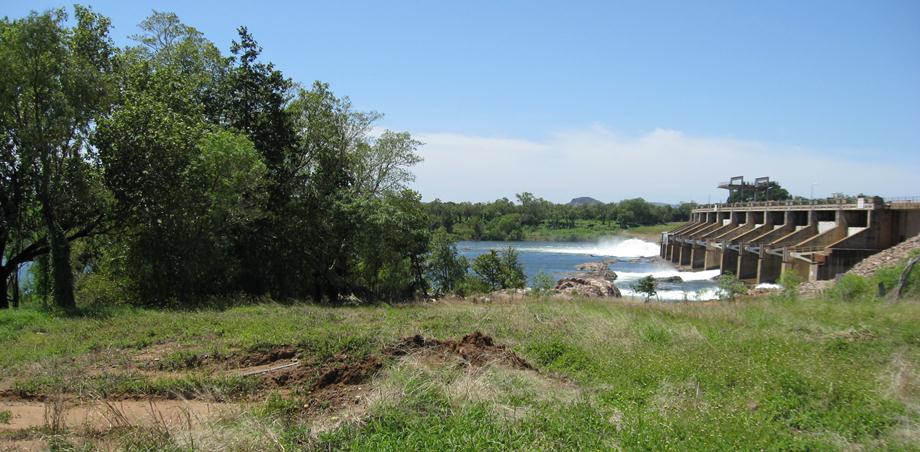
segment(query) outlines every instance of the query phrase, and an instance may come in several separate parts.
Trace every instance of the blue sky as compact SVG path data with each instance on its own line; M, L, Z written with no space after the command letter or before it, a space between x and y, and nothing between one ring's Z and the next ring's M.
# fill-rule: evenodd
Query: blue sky
M318 79L329 82L338 94L350 96L357 107L385 112L384 127L410 131L426 142L416 184L426 199L485 200L527 190L559 202L583 194L611 201L634 195L664 201L717 199L724 195L712 186L736 174L771 176L805 196L814 182L817 195L865 192L893 196L920 195L920 1L549 2L523 1L405 2L250 2L185 1L179 2L96 1L88 3L114 20L113 36L121 45L151 9L173 11L226 51L238 25L247 25L265 50L264 55L294 79L306 83ZM0 0L0 14L13 17L65 3L39 0L29 2Z

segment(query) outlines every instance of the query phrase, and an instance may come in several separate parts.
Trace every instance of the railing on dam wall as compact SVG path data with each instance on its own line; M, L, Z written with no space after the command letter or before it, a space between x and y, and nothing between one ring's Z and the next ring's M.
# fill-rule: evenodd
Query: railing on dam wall
M920 209L920 196L911 196L907 197L897 197L885 198L885 203L886 207L894 209Z
M764 208L768 210L815 209L869 209L880 208L887 205L883 199L878 197L849 197L843 198L812 199L808 200L804 199L775 201L763 201L732 203L714 203L698 205L693 212L708 212L720 210L727 210L753 208ZM916 202L920 203L920 196Z

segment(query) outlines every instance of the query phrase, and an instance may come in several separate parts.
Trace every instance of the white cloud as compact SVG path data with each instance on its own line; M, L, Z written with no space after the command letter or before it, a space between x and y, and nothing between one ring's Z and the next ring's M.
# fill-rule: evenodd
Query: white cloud
M727 193L714 187L735 174L748 177L769 176L795 194L808 196L812 183L816 183L815 196L826 196L834 192L912 196L918 189L916 182L920 168L901 162L879 160L871 163L797 147L743 140L689 136L678 131L659 129L634 137L623 136L597 124L584 129L555 134L540 141L509 138L491 138L448 133L422 133L415 136L426 144L419 150L425 159L415 170L417 178L415 186L426 200L485 201L526 191L556 202L564 202L576 196L591 196L608 202L639 196L651 201L674 202L684 200L706 201L709 196L714 202L725 197Z

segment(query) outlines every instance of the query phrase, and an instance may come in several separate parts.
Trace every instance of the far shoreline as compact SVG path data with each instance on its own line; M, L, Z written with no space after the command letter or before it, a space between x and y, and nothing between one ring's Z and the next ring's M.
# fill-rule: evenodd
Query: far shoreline
M472 241L476 242L483 241L510 242L545 242L568 243L589 243L598 241L605 238L618 236L639 239L658 244L662 233L672 230L686 222L670 222L662 224L621 229L586 232L582 230L561 229L555 230L535 230L525 232L522 238L517 240L477 239L457 237L457 241Z

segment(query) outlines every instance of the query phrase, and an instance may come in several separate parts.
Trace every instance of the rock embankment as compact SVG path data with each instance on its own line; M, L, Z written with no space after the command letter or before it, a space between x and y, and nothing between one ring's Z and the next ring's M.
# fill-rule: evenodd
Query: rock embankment
M863 260L858 263L846 273L853 274L865 277L871 277L878 269L897 265L910 257L911 253L915 250L920 248L920 234L899 244L872 255Z
M862 260L849 270L846 274L852 274L864 277L871 277L880 269L897 265L910 257L911 253L920 248L920 234L899 244L872 255ZM800 285L799 290L800 295L808 297L819 295L829 288L834 284L833 280L822 281L806 282Z

